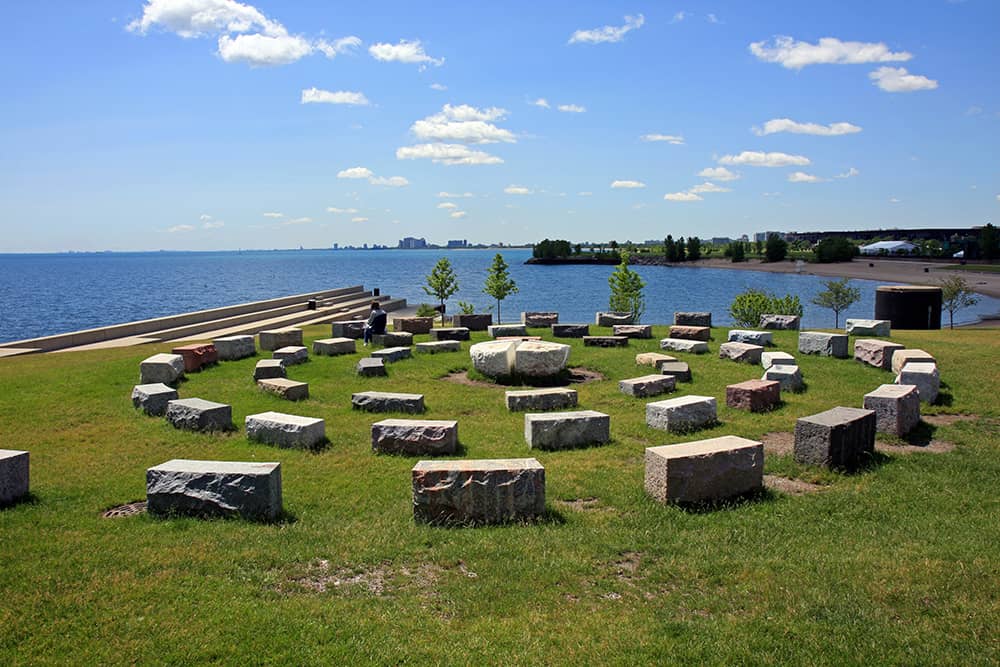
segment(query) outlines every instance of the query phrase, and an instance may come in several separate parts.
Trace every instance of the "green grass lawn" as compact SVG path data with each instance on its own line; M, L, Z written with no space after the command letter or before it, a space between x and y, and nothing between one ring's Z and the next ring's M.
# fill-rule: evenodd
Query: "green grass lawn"
M574 340L569 364L599 371L608 379L576 385L581 407L611 414L611 445L560 452L528 451L523 436L523 414L506 412L501 386L470 386L441 379L450 372L470 368L468 352L417 357L390 365L388 378L357 378L352 370L360 355L315 358L289 370L289 377L310 383L311 399L293 405L256 389L250 375L256 359L222 363L181 383L180 395L230 403L239 431L214 436L183 432L134 410L129 399L142 359L170 345L0 359L0 448L31 451L32 499L0 511L0 664L526 664L996 664L1000 659L1000 380L997 330L895 332L893 340L934 353L942 370L942 403L923 412L974 416L922 430L955 446L949 453L886 453L863 472L849 475L796 465L788 455L767 454L766 472L824 485L821 492L795 496L773 491L756 500L702 512L658 505L643 492L643 451L650 446L731 434L758 439L765 433L793 430L795 419L839 405L861 407L862 395L893 377L853 361L797 355L809 389L770 414L753 415L725 408L725 385L761 376L761 369L716 358L725 329L715 329L710 355L675 355L691 364L695 382L678 384L678 394L704 394L718 398L720 425L686 438L652 430L644 425L645 402L618 393L617 380L649 373L634 363L635 353L658 350L657 340L633 341L624 349L585 348ZM351 411L350 395L366 389L424 393L430 419L457 419L466 458L537 457L546 468L548 516L535 524L443 529L413 523L409 472L417 458L372 455L369 426L384 416ZM145 498L145 469L173 458L281 461L286 521L269 525L231 520L100 518L104 509ZM317 453L250 444L241 428L245 415L270 409L323 418L330 445ZM774 332L778 349L795 353L795 332ZM329 336L329 327L307 328L306 341Z

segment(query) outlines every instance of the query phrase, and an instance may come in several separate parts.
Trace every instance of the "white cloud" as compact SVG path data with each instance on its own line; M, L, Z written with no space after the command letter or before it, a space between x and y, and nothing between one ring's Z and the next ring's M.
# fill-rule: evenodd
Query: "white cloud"
M788 174L787 181L791 183L819 183L824 181L826 179L799 171Z
M473 150L464 145L445 143L429 143L397 148L396 159L430 159L435 163L450 165L476 165L503 164L503 159L482 151Z
M142 17L131 22L126 26L129 31L145 34L155 26L175 33L184 38L192 38L224 32L248 32L252 30L274 31L281 26L268 19L255 7L230 0L149 0L143 9Z
M275 219L284 217L284 214L279 212L266 212L262 214L264 217L271 218Z
M586 30L577 30L571 36L568 42L569 44L580 43L588 43L592 44L601 43L614 43L622 41L627 33L632 30L640 28L644 22L644 18L642 13L634 17L630 16L625 16L625 24L622 26L605 26L598 28Z
M593 193L589 191L580 191L582 192L578 192L578 196L592 196Z
M901 203L902 200L899 199L895 197L890 197L888 201L895 204L897 203Z
M281 223L283 225L297 225L308 224L314 221L311 217L300 217L298 218L290 219L286 220Z
M474 196L471 192L459 193L451 193L443 191L439 192L437 196L440 198L470 198Z
M458 219L463 218L467 216L467 212L465 211L453 211L450 215L451 218Z
M528 103L536 106L547 109L551 107L549 103L545 98L537 98L537 99Z
M983 113L983 108L978 105L972 105L966 110L965 115L970 116L974 116L979 115Z
M611 183L610 187L613 189L632 189L645 188L646 184L640 181L632 180L616 180Z
M327 212L335 214L355 214L359 211L355 208L349 208L327 207Z
M860 172L855 167L850 167L846 172L836 175L835 178L844 179L858 176Z
M208 214L202 214L199 216L199 220L204 222L209 221L213 219L213 216L212 216Z
M371 170L366 167L354 167L339 171L336 178L343 179L352 179L357 180L366 179L370 184L393 187L401 187L409 185L409 181L404 177L400 176L386 177L376 176Z
M641 136L640 139L645 142L666 142L675 145L682 145L685 143L684 136L659 134L653 133L655 134L646 134Z
M329 58L333 58L337 55L349 52L361 46L362 42L357 36L349 36L329 42L322 40L315 41L315 48L320 51Z
M996 195L996 198L999 203L1000 201L1000 194Z
M869 74L869 78L883 91L894 93L936 89L938 85L937 81L924 76L911 74L904 68L895 68L886 66L879 68Z
M358 223L362 223L366 222L370 219L366 217L355 217L351 219L351 222Z
M862 128L847 122L838 122L827 125L822 125L814 123L802 123L786 118L768 120L762 128L754 127L753 132L758 136L762 136L784 132L822 136L837 136L861 132Z
M698 172L698 175L704 178L714 180L726 182L737 180L742 177L739 173L733 172L724 167L709 167Z
M678 202L686 202L701 201L703 198L697 194L689 192L678 192L674 193L669 193L664 195L664 200Z
M805 166L810 164L810 160L804 156L794 155L778 152L768 152L744 151L737 155L726 155L718 160L719 164L726 165L741 165L759 167Z
M402 176L382 177L376 177L374 176L368 180L370 184L391 187L404 187L409 185L409 180Z
M433 58L426 54L420 40L401 40L398 44L378 43L371 45L368 50L371 56L379 61L388 62L393 61L409 64L431 65L440 66L445 62L444 58Z
M686 12L682 11L677 11L674 15L670 23L677 23L681 22L688 16Z
M446 103L440 112L414 122L410 129L418 138L427 141L450 141L475 144L504 142L515 143L516 139L510 131L499 127L489 121L501 120L506 116L507 110L495 107L480 109L467 105L454 106Z
M347 91L329 91L318 89L314 87L302 90L301 97L301 104L318 103L337 104L367 106L370 102L363 93Z
M821 38L816 45L796 40L788 36L776 36L771 46L766 41L754 42L749 45L749 50L760 60L779 64L788 69L800 69L806 66L818 64L856 64L907 61L912 58L912 54L905 52L893 52L883 43L845 42L833 37Z
M431 85L430 83L430 88L437 91L445 91L448 89L447 86L439 83L432 83Z
M210 229L216 229L224 227L225 225L224 221L212 220L204 221L203 228L207 230Z
M518 195L528 195L533 194L532 190L526 187L517 185L508 185L504 190L505 194Z
M354 167L342 170L336 174L338 179L371 179L375 174L368 168L358 166L360 167Z
M437 205L437 209L457 209L458 207L456 203L450 202L442 202Z
M170 233L187 232L192 231L196 228L194 226L186 224L181 224L183 225L178 225L168 228L166 232Z
M731 192L730 188L719 186L711 182L705 182L689 189L689 192L694 193L718 193Z
M716 24L720 23L720 21L715 14L711 13L708 13L706 19L709 23Z
M305 38L285 34L275 36L260 34L241 34L234 37L223 35L218 42L218 53L225 62L245 62L252 66L262 66L285 65L295 62L312 53L313 47Z
M565 104L561 105L558 105L557 109L562 112L575 113L582 113L586 112L586 108L582 106L574 104Z

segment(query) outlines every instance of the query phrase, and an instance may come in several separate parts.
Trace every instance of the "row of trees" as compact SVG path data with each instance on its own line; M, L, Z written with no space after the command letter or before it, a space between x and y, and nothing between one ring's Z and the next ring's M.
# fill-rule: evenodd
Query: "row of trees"
M696 237L689 237L686 241L684 237L680 237L675 241L670 234L664 239L663 248L663 253L666 261L671 262L698 261L702 256L702 249L700 240Z
M422 287L426 294L436 297L439 301L441 318L443 324L446 300L459 291L459 285L457 277L449 260L443 257L436 264L430 273L425 278L427 284ZM518 292L518 288L515 281L510 277L508 265L500 253L497 252L488 271L483 290L484 293L496 299L497 317L497 322L501 323L501 302L507 297ZM474 309L471 305L460 301L459 305L463 312L471 313Z

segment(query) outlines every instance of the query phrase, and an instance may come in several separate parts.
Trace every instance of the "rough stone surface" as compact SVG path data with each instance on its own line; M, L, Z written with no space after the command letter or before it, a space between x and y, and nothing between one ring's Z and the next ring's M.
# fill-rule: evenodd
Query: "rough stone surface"
M549 377L557 375L565 369L570 354L571 346L564 344L546 341L526 341L518 344L515 350L515 359L514 370L517 374L530 377Z
M814 354L839 358L848 358L849 354L848 347L848 336L844 334L836 334L821 332L800 332L798 339L798 352L805 354Z
M659 370L664 363L678 361L675 357L659 353L651 352L637 354L635 358L636 364L639 365L651 366Z
M787 365L775 364L766 369L761 379L764 380L771 380L779 382L781 386L781 391L797 393L802 391L805 387L800 368L796 365Z
M538 518L545 512L545 475L543 466L534 458L516 459L419 461L412 470L414 520L430 523L457 524L490 524Z
M372 341L373 346L390 348L397 347L410 347L413 343L413 334L409 332L388 332L384 334L373 334Z
M800 316L773 314L762 314L760 319L759 326L761 329L782 330L800 330L801 320Z
M772 346L774 345L771 331L759 331L734 329L728 332L728 342L738 342L762 346Z
M347 337L327 338L313 341L313 353L318 356L335 356L356 353L356 339Z
M466 341L470 340L470 330L466 327L452 327L450 328L439 328L431 330L430 334L432 341Z
M488 326L488 335L493 338L504 337L527 336L528 334L525 325L521 324L497 324Z
M220 360L238 360L256 355L256 344L253 335L237 335L213 339L213 342Z
M711 312L674 312L674 325L683 326L712 327L712 316Z
M780 385L779 381L761 380L749 380L726 386L726 403L728 407L756 412L764 412L777 408L780 402Z
M303 333L301 329L289 327L280 329L260 331L258 334L259 345L262 350L271 351L290 346L302 346L303 342Z
M521 314L521 323L527 327L548 327L559 322L559 317L558 312L541 312L523 311Z
M424 395L419 394L367 391L352 394L352 408L363 411L380 413L385 412L397 412L413 414L423 413L425 409Z
M411 358L412 354L410 347L388 347L381 350L376 350L371 353L371 357L381 359L386 363L390 363Z
M178 392L174 388L162 383L136 385L132 391L131 397L134 407L140 408L147 414L153 416L163 416L166 412L168 402L178 398Z
M705 440L646 448L645 453L645 490L653 498L664 503L700 503L715 502L760 491L763 487L764 452L762 443L734 436L724 436Z
M303 400L309 398L309 387L308 383L296 381L284 378L271 378L258 380L257 385L262 390L275 395L283 399L293 401Z
M472 331L486 331L492 323L492 314L487 313L485 314L457 314L452 316L452 321L453 327L460 328L466 328Z
M433 327L434 317L415 317L402 317L392 318L394 332L408 332L414 334L429 334Z
M491 377L504 377L512 374L515 362L515 353L518 346L518 341L490 341L475 344L470 347L470 355L474 368L484 375Z
M287 371L282 359L264 359L258 361L255 366L253 377L255 381L274 378L283 378L287 376Z
M898 374L906 364L911 362L920 363L929 363L936 364L936 359L931 355L923 350L914 348L903 348L905 349L895 351L892 356L891 368L892 372Z
M673 351L684 352L699 354L707 353L709 351L707 342L672 338L665 338L660 340L659 344L661 349Z
M844 407L836 407L821 413L798 419L795 426L794 445L794 459L800 464L819 465L835 468L855 469L864 463L867 457L873 454L876 428L875 411Z
M854 358L858 361L883 370L890 370L894 352L904 349L902 345L878 339L856 339L854 345Z
M610 441L610 417L606 414L590 410L581 411L546 413L527 413L524 417L525 438L529 448L548 450L566 449L596 444L602 444Z
M325 421L321 419L286 414L272 411L250 415L245 418L245 430L249 440L274 445L285 448L295 448L310 449L314 448L325 440Z
M577 407L578 395L576 389L556 388L545 388L525 390L509 390L504 393L508 411L539 411L556 410Z
M200 461L175 459L147 469L147 510L152 514L164 515L177 514L191 514L201 516L241 516L252 519L274 520L282 513L282 499L280 463L260 463L217 461Z
M672 361L661 364L659 368L662 375L669 376L673 376L677 382L692 382L692 375L688 363L679 361Z
M435 420L387 419L372 424L371 429L372 450L377 453L410 455L450 455L455 453L458 443L458 421Z
M12 503L24 497L29 493L30 457L29 452L25 451L0 449L0 506Z
M770 352L766 351L761 354L761 364L764 369L766 369L776 365L796 365L796 361L792 355L786 352L774 351Z
M140 384L153 384L157 383L172 384L177 382L184 374L184 360L182 356L175 354L160 353L147 358L140 363Z
M600 311L595 314L595 325L605 327L612 327L615 325L623 325L634 324L634 319L632 313L622 312L608 312Z
M689 395L646 404L646 425L652 428L678 433L688 432L714 425L717 421L717 406L715 398L706 396Z
M628 338L639 339L652 339L652 325L647 325L634 324L630 325L613 325L612 330L613 336L624 336Z
M896 379L896 384L905 385L916 385L921 402L932 404L937 400L940 388L940 377L936 364L924 362L908 362L901 370Z
M567 324L554 324L551 326L552 336L560 338L582 338L589 335L589 324Z
M206 344L202 343L179 346L172 348L171 352L182 356L184 360L185 372L192 372L199 371L207 366L217 363L219 359L217 350L213 344Z
M440 341L417 342L415 346L415 352L420 353L433 354L447 352L456 352L461 350L461 342L454 340L442 340Z
M670 327L670 338L687 340L702 341L709 341L711 336L711 331L709 327L694 326L686 325L674 325Z
M624 336L584 336L583 339L584 346L599 347L623 347L628 345L628 337Z
M171 400L167 403L166 418L175 428L197 431L225 431L233 429L231 406L198 398L188 398Z
M331 336L334 338L342 338L359 339L363 338L363 331L367 320L352 320L348 321L334 322L331 325Z
M864 395L863 408L875 411L877 431L898 436L904 436L917 426L920 420L920 400L918 388L914 385L890 384L883 384L875 390Z
M891 320L861 319L847 319L845 323L845 330L848 335L860 335L886 337L891 336Z
M308 361L308 349L303 346L286 346L273 351L272 358L281 360L286 366L301 364Z
M763 346L745 343L735 342L727 342L719 345L719 358L728 359L739 362L755 364L760 363L761 357L764 351Z
M653 375L649 375L623 380L619 382L619 391L624 394L639 398L650 397L673 391L677 380L673 375Z
M387 372L382 358L367 357L359 360L356 366L356 374L363 377L387 376Z
M542 341L542 336L530 335L518 336L499 336L494 340L501 341L514 341L518 342L533 341Z

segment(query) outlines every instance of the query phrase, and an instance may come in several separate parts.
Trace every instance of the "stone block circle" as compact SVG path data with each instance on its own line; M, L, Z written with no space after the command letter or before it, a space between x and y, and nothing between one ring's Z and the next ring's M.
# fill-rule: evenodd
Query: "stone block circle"
M265 378L257 381L257 385L261 390L275 395L285 400L296 401L307 399L309 396L309 387L308 383L296 381L285 378Z
M584 411L537 413L526 413L524 417L525 440L530 448L549 450L567 449L610 442L610 417L606 414L591 410Z
M132 390L131 397L134 407L141 409L149 416L165 416L168 402L179 397L177 390L163 383L137 385Z
M0 506L12 504L27 496L29 492L30 472L30 455L28 451L0 449Z
M420 461L411 470L414 519L419 522L435 524L495 524L519 520L531 520L539 517L545 513L545 474L543 466L535 458L504 459Z
M595 325L603 327L612 327L615 325L628 325L634 323L634 318L631 313L621 312L612 312L600 311L595 314Z
M213 402L198 398L174 399L168 402L165 415L168 422L178 429L206 432L233 430L232 409L230 405Z
M902 437L908 433L917 426L920 420L920 399L917 387L913 385L883 384L876 389L864 395L863 404L864 408L875 412L876 424L876 431Z
M454 340L443 340L439 341L417 342L414 348L416 353L433 354L451 352L456 352L461 350L461 342Z
M374 334L372 337L372 344L376 347L392 348L397 347L408 347L413 345L413 334L409 332L388 332L383 334Z
M836 407L824 412L798 419L795 426L793 455L797 463L852 470L858 468L873 454L876 428L875 412L871 410L845 407Z
M800 316L774 314L762 314L758 325L760 329L781 330L800 330L801 320Z
M728 407L756 412L764 412L772 410L778 407L781 401L780 394L781 387L780 382L771 380L749 380L726 386L726 403Z
M767 381L777 381L781 386L781 391L797 393L803 391L805 387L800 368L796 365L786 365L776 364L766 369L761 379Z
M726 342L719 345L719 358L732 360L737 362L755 364L760 363L764 349L762 346L745 343L735 342Z
M466 327L451 327L449 328L439 328L430 330L431 341L466 341L470 340L470 330Z
M766 351L761 354L761 366L765 369L775 365L796 365L796 361L792 355L786 352L774 351L772 352Z
M821 332L800 332L798 339L798 352L805 354L816 354L822 356L831 356L837 358L848 358L848 336L844 334L836 334Z
M295 346L302 346L303 342L303 333L301 329L290 327L278 329L261 331L258 333L259 345L262 350L273 351L284 347Z
M185 370L184 359L181 355L175 354L160 353L151 356L140 362L140 384L154 384L158 383L173 384L183 377Z
M245 426L247 437L251 441L274 445L285 448L313 449L325 440L325 423L323 419L293 415L272 411L250 415L245 418Z
M856 339L854 345L854 358L858 361L883 370L890 370L894 352L905 349L902 345L878 339Z
M273 520L279 517L282 511L281 463L209 461L174 459L148 469L146 475L147 509L153 515L185 514L199 516L241 516L248 519Z
M644 486L647 493L661 503L695 504L716 502L761 491L763 487L764 455L763 443L734 436L724 436L705 440L646 448L645 453L645 469Z
M591 347L624 347L628 345L628 336L613 336L585 336L582 338L584 346Z
M506 407L510 411L536 411L559 410L576 407L578 402L578 394L576 390L556 387L554 388L547 388L524 390L509 390L505 392Z
M336 337L334 338L321 339L313 341L313 354L319 356L336 356L356 353L356 339L347 337Z
M413 414L422 413L426 411L424 394L417 394L370 391L353 393L351 400L353 409L376 413L391 412L397 412Z
M458 421L438 420L386 419L371 425L371 440L373 452L385 454L416 455L451 455L455 453L458 443Z
M623 336L634 339L652 339L652 325L647 325L633 324L631 325L613 325L611 333L615 336Z
M936 359L931 355L923 350L914 348L903 348L905 349L895 351L892 356L891 367L892 372L898 374L906 364L911 362L936 364Z
M256 345L254 336L250 335L237 335L217 338L213 340L219 360L238 360L256 355Z
M849 335L858 335L884 337L889 337L891 334L891 320L861 319L849 319L845 320L845 332Z
M769 331L760 331L733 329L728 332L728 342L738 342L767 347L774 345L773 340L773 334Z
M254 381L259 381L263 379L282 378L287 377L287 370L282 359L262 359L256 363L253 375Z
M412 354L410 347L388 347L380 350L376 350L371 353L372 358L380 359L386 363L391 363L411 358Z
M626 379L619 382L619 391L624 394L635 397L640 398L650 397L674 391L677 379L671 375L651 375L653 374L634 378Z
M675 433L684 433L715 425L717 421L717 406L715 397L689 395L650 403L646 404L646 425L652 428Z

